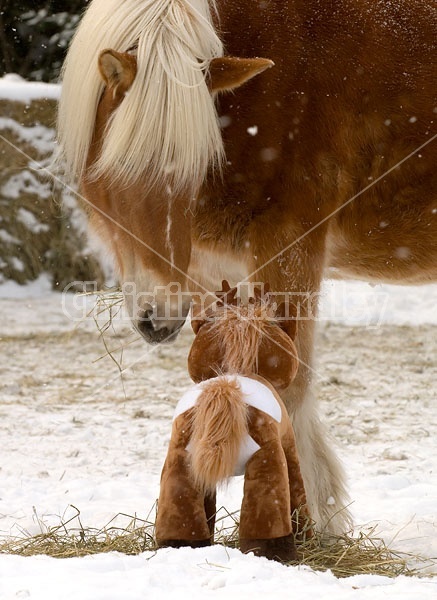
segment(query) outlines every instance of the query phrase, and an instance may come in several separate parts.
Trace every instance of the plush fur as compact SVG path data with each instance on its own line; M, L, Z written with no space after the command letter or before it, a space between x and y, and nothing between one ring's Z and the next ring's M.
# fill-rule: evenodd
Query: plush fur
M190 441L191 446L190 457L195 486L205 495L212 495L218 483L227 479L233 475L235 466L237 462L242 439L247 432L248 406L241 400L241 392L237 382L223 378L213 378L203 389L195 408L191 425L192 434Z
M279 388L286 386L297 372L297 358L293 342L268 313L266 305L261 305L255 311L237 307L218 309L214 320L194 325L197 332L189 357L189 370L194 380L203 382L194 404L175 417L170 445L162 474L156 526L157 543L161 546L204 545L213 540L216 486L235 474L241 446L249 435L254 445L244 467L245 482L239 529L240 549L270 558L287 561L296 559L294 535L302 531L309 515L293 430L285 407L273 384L258 373L278 371L281 375L272 377ZM268 402L262 408L254 407L242 391L239 366L245 375L263 384L264 395L273 394L279 415L269 413ZM242 330L249 332L252 339L248 346L241 332L235 335L239 324L253 325ZM226 376L211 377L212 370L224 372ZM247 360L248 353L254 353L253 360ZM292 513L299 517L292 523Z

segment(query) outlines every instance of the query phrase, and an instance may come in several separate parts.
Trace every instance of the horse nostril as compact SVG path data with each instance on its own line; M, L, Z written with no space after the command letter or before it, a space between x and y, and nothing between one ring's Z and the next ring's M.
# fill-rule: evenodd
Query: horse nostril
M153 322L152 319L153 315L153 311L154 310L150 309L142 312L142 313L139 317L139 322L142 323L147 323L153 326Z
M153 310L145 310L138 318L135 327L145 340L152 345L163 343L169 343L175 340L184 322L184 321L178 322L175 327L170 328L163 324L162 328L156 325L159 325L153 319Z
M152 310L147 310L142 312L138 316L138 321L137 319L136 327L141 334L149 341L149 339L152 335L155 329L152 318L153 312Z

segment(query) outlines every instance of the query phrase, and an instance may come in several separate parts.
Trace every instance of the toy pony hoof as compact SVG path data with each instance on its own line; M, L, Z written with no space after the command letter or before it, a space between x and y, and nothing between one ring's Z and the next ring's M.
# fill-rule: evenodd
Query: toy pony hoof
M169 547L174 548L186 547L197 548L209 546L211 545L211 539L205 540L195 540L191 541L185 540L160 540L157 544L159 548Z
M240 550L244 553L252 552L257 556L262 556L271 560L275 560L281 562L289 562L298 560L298 556L293 534L281 537L270 539L252 539L250 540L240 539Z

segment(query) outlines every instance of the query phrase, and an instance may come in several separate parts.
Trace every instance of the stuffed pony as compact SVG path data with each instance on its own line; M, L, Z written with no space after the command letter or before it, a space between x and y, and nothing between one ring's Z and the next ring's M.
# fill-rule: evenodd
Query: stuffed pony
M253 299L243 307L235 298L236 290L223 281L222 300L202 315L199 308L193 307L192 324L195 336L188 358L189 373L196 385L186 392L176 407L168 452L162 473L156 525L157 546L205 546L212 543L214 534L216 486L234 475L244 474L244 489L239 526L239 546L242 551L282 561L297 559L294 535L303 530L309 517L292 424L277 390L286 389L296 375L298 364L297 352L293 341L296 334L296 319L281 317L286 306L276 307L269 296L262 296L258 288Z

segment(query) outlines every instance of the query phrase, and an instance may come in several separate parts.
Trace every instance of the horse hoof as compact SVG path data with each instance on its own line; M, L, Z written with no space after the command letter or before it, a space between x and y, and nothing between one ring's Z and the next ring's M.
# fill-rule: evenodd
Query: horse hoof
M281 562L294 562L298 561L298 556L293 534L281 537L270 539L256 539L248 540L240 539L240 550L244 553L252 552L257 556L262 556L271 560L275 560Z

